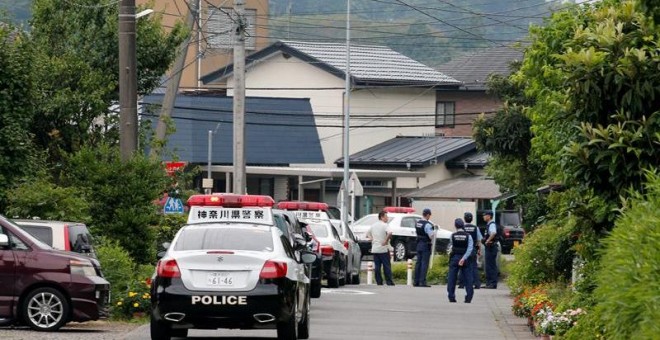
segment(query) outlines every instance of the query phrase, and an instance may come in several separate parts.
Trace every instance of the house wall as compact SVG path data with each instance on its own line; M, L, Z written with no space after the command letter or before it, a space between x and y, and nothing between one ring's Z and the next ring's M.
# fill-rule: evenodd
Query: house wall
M399 178L397 181L397 188L404 189L416 189L423 188L434 183L454 177L451 171L446 167L445 163L440 163L435 165L431 165L417 171L423 171L426 176L418 179L414 178ZM400 170L405 170L403 169L397 169Z
M280 53L252 65L248 70L246 76L246 96L267 97L309 98L313 110L326 166L334 166L335 161L342 156L343 106L344 80L322 70L312 65L293 57L286 57ZM352 92L350 110L352 127L349 138L349 153L352 154L400 135L418 136L434 134L433 117L429 116L421 118L412 116L423 114L429 115L435 112L435 92L424 89L403 88L380 89L357 89ZM228 95L233 95L233 76L226 81L229 86ZM406 115L412 117L394 118L383 118L389 115ZM378 128L365 128L373 125L386 126ZM414 127L401 127L401 125L419 125Z
M180 90L190 90L200 88L225 88L223 82L212 84L201 84L198 88L198 78L233 62L233 52L228 49L208 49L203 38L218 32L211 32L206 28L202 26L202 39L198 39L196 27L191 38L193 43L189 45L184 69L181 76ZM162 13L162 19L163 27L166 31L170 31L178 21L185 23L187 12L187 2L198 0L136 0L136 5L148 5L153 2L154 4L151 8L157 13ZM267 38L268 34L268 0L246 0L246 9L255 9L257 16L257 27L256 50L246 50L247 54L251 53L266 47L269 43ZM233 7L233 2L224 0L199 0L201 7L202 22L206 22L208 4L225 7ZM196 61L196 57L198 48L203 52L202 58Z
M450 137L459 136L463 137L465 136L472 137L472 122L483 112L491 112L496 111L502 107L502 102L494 96L486 94L485 91L444 91L440 90L436 92L437 94L437 101L455 102L455 110L456 114L454 127L450 127L436 128L436 134L438 134Z
M421 199L419 200L414 200L412 204L413 208L420 212L425 208L430 208L432 212L431 221L444 229L451 231L455 231L454 222L455 218L463 218L464 212L472 212L473 216L476 216L476 212L477 204L476 199L468 201L464 200L437 200Z

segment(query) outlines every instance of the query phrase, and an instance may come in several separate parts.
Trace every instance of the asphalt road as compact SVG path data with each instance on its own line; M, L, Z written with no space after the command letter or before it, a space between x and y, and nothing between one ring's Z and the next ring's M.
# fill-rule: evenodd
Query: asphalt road
M430 288L416 288L405 286L346 286L339 289L324 289L321 298L312 300L310 339L325 340L348 339L380 340L385 339L476 339L480 338L497 339L535 339L525 326L526 321L512 315L510 307L511 299L505 287L497 290L477 290L472 304L449 303L446 297L446 286L434 286ZM253 340L276 339L276 330L212 330L190 330L189 337L196 339L236 339ZM124 339L136 340L149 338L148 324L129 332ZM458 292L457 297L461 302L465 292Z

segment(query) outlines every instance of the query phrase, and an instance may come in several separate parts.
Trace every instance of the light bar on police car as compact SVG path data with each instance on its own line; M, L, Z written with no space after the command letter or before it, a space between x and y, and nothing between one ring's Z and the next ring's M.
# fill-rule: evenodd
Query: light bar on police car
M411 207L399 207L390 206L382 208L384 209L382 210L389 213L411 213L415 212L415 209Z
M296 210L317 211L327 211L329 208L328 204L320 202L291 201L282 201L277 204L277 209L288 210Z
M193 195L188 199L187 204L190 206L211 206L234 207L273 207L274 201L270 196L260 195L246 195L228 194L220 193L222 194Z

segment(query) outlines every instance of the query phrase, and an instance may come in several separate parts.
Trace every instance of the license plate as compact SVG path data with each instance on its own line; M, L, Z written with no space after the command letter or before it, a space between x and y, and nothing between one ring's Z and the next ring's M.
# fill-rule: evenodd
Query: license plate
M518 240L514 240L513 242L513 246L516 247L518 246L520 242Z
M234 276L229 273L213 272L215 273L209 273L207 276L207 285L212 286L230 286L234 284Z

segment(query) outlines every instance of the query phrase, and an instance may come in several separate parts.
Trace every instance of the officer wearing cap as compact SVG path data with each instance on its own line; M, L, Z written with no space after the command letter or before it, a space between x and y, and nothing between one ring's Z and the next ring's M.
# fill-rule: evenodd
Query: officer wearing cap
M457 230L450 238L451 245L451 249L449 264L448 281L447 285L448 297L450 302L456 302L455 291L458 272L462 272L465 285L466 294L464 302L470 304L474 293L471 273L471 269L468 265L468 259L471 255L474 247L474 244L471 235L465 231L463 219L458 218L454 220L454 225Z
M429 220L431 216L431 211L428 207L423 210L423 218L417 221L416 225L417 243L416 249L417 259L414 275L414 287L429 287L426 280L431 252L432 242L435 231L434 230L433 225Z
M471 223L473 219L473 216L471 212L464 212L464 230L469 233L472 238L474 244L474 248L471 255L468 259L468 266L469 270L464 271L467 273L472 272L473 285L475 289L479 289L481 285L479 273L477 263L477 258L481 255L480 248L480 244L483 238L481 232L477 226ZM463 277L463 272L460 272L458 278L459 288L463 288L464 284Z
M483 215L484 220L487 224L487 234L488 236L485 242L485 256L486 288L491 289L497 289L498 270L496 261L498 252L497 227L495 223L492 219L494 214L490 211L485 211Z

